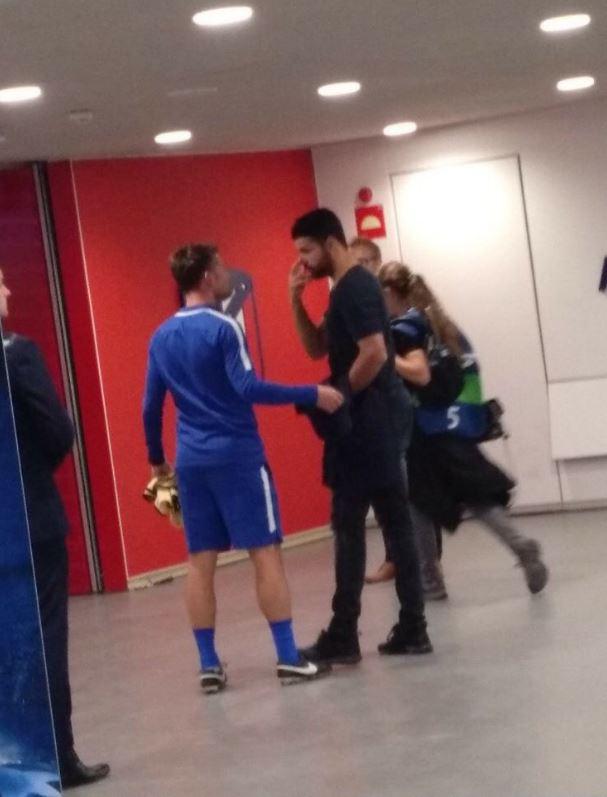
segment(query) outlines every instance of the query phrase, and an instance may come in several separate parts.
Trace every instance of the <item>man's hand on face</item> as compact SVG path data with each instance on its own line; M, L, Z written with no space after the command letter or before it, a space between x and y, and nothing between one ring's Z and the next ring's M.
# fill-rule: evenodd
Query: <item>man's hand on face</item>
M289 290L292 301L300 301L306 286L312 277L302 261L298 259L291 269L289 279Z

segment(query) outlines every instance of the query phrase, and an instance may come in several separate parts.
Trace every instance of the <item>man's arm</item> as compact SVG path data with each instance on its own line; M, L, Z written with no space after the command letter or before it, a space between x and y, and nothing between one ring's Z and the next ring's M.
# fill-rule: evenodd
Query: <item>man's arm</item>
M23 411L25 416L35 432L36 437L52 468L56 469L71 450L74 442L74 428L70 418L61 402L40 351L34 342L19 337L7 350L7 359L13 399Z
M164 405L167 389L164 381L158 368L151 350L148 357L148 362L143 409L143 422L146 442L148 450L148 459L153 468L158 469L165 465L165 458L162 440L163 416Z
M302 301L301 299L292 301L292 308L296 329L301 342L306 352L310 358L315 360L322 359L328 353L326 330L324 320L318 326L312 322Z
M246 401L252 404L276 405L295 404L314 406L319 401L319 388L313 385L305 386L290 386L259 380L256 375L247 349L244 334L236 321L227 318L221 329L220 338L223 351L227 376L237 394Z
M361 269L343 287L339 296L339 311L352 338L358 346L358 354L349 370L349 380L352 391L358 393L368 387L375 379L388 360L388 353L385 332L387 319L384 301L377 279Z
M369 386L377 376L388 359L388 355L383 333L376 333L363 338L358 341L359 354L349 370L349 383L353 393L360 392Z
M302 264L298 262L293 268L290 275L289 285L291 300L291 305L298 335L307 354L313 359L320 359L326 355L328 351L326 328L324 321L317 325L311 320L303 303L303 292L309 278Z

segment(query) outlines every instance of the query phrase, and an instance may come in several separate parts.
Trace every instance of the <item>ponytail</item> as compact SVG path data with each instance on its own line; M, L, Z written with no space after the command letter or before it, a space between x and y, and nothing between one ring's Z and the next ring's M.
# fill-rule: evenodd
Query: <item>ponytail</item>
M446 346L454 356L461 357L463 352L460 341L461 333L455 324L447 314L438 300L427 284L422 276L412 273L409 267L396 261L392 261L382 266L378 275L380 281L383 287L387 287L391 289L412 307L425 314L431 327L434 337Z

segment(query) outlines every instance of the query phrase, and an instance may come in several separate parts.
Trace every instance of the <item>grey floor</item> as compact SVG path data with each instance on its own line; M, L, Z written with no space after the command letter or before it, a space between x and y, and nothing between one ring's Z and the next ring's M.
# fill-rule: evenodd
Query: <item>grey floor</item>
M273 653L267 628L255 609L248 562L223 569L219 574L220 628L218 639L221 656L228 662L231 687L225 694L206 699L197 691L196 658L182 607L182 583L178 582L131 594L75 599L72 604L72 675L78 748L85 760L108 759L113 771L109 781L70 793L77 797L188 797L193 794L220 797L504 797L604 797L607 793L607 633L607 515L606 511L520 518L523 529L543 542L554 579L544 595L531 599L508 554L487 534L471 523L446 542L445 564L451 600L428 606L430 631L437 651L432 657L380 659L374 650L396 616L392 586L376 586L365 589L362 628L363 663L356 669L340 669L331 678L309 685L281 689L273 673ZM332 581L330 541L285 553L295 601L296 628L301 643L308 643L327 620ZM369 562L374 566L381 557L380 534L369 532Z

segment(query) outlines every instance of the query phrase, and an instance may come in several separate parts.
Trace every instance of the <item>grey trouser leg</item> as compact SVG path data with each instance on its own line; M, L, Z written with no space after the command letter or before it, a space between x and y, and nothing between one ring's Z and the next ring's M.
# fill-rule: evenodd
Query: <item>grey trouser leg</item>
M412 521L419 552L421 569L423 574L427 575L434 574L437 569L439 559L436 526L434 521L411 504L410 507Z
M512 520L507 510L503 507L499 505L479 507L481 506L469 507L475 518L489 528L500 542L507 547L518 557L521 551L528 539L520 533L518 529L513 525Z

